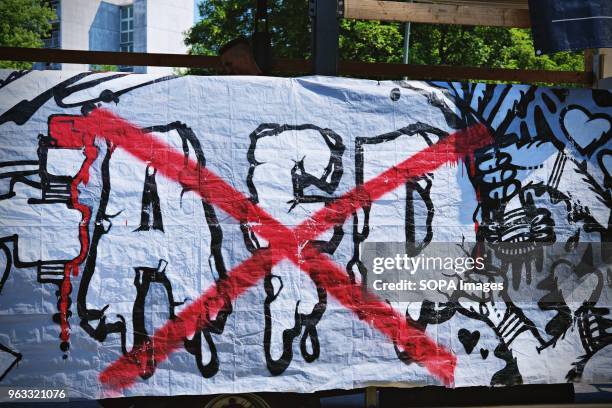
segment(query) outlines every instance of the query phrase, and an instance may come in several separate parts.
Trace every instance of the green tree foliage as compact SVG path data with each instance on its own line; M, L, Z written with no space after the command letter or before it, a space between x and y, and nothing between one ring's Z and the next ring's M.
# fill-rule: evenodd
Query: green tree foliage
M584 70L584 53L561 52L550 55L536 57L534 51L532 39L529 30L511 29L512 41L512 45L502 50L502 57L504 61L504 67L511 68L537 69L558 70Z
M95 64L91 66L91 70L93 71L104 72L115 72L119 71L119 67L117 65L105 64Z
M536 57L529 30L498 28L419 24L412 24L410 47L410 62L418 64L436 64L501 68L543 69L554 70L582 70L584 62L583 55L579 53L560 53L550 56ZM199 5L201 15L205 17L188 32L185 41L193 54L215 55L219 47L240 35L248 37L253 31L256 0L204 0ZM368 62L402 62L404 24L343 19L340 24L340 59ZM268 0L271 11L269 22L275 56L287 58L310 58L311 35L307 0Z
M391 24L375 21L346 20L341 20L340 27L340 58L343 60L349 60L367 62L401 62L403 53L403 31L400 31L398 24Z
M0 0L0 46L9 47L17 47L40 48L43 44L42 39L48 34L51 29L51 25L50 21L55 18L55 14L51 8L43 0ZM0 61L0 68L26 69L31 68L32 64L28 62L20 62Z
M523 29L512 29L492 27L485 27L418 25L413 24L411 39L411 62L421 64L436 64L489 67L495 68L532 69L563 70L582 70L584 66L584 57L582 53L561 52L548 56L536 56L530 31Z
M499 50L512 46L512 39L510 31L502 28L437 25L413 24L411 32L411 45L410 62L420 64L432 64L474 66L503 67L504 63L500 56Z
M187 32L185 42L190 48L192 54L216 55L220 47L231 40L239 36L249 37L254 30L255 0L205 0L199 3L200 15L205 17ZM291 58L304 58L309 56L310 40L310 26L307 0L269 0L269 5L273 10L268 19L275 56Z

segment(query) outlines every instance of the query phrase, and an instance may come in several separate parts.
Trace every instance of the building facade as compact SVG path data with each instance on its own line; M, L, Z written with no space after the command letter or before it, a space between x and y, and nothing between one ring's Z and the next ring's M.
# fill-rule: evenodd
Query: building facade
M57 19L52 22L53 27L50 35L45 41L45 47L78 50L163 53L171 53L176 54L187 53L187 48L184 43L184 33L195 23L197 13L196 0L51 0L51 4L56 10ZM120 66L119 70L143 73L172 73L174 68L162 67L130 67ZM54 69L88 70L96 68L86 64L37 64L37 68Z

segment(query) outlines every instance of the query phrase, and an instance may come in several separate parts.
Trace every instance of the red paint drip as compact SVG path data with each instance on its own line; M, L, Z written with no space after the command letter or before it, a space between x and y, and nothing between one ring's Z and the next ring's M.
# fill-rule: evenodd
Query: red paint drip
M307 246L300 251L302 244L308 242L335 225L344 221L358 209L403 184L408 179L433 171L445 163L462 161L475 150L490 143L491 139L487 129L480 125L456 133L438 144L429 147L357 188L350 191L316 213L293 230L283 225L214 173L192 161L185 162L183 154L110 112L98 109L86 117L54 117L50 124L68 140L74 139L75 132L101 136L141 161L149 163L165 176L196 192L209 203L222 209L235 219L252 223L255 231L269 241L271 249L259 252L229 272L228 278L210 287L173 320L168 322L154 333L154 352L157 363L163 361L196 331L210 324L209 316L216 316L223 306L224 295L235 299L261 279L269 268L287 257L360 319L376 328L447 385L453 384L456 359L453 353L438 345L423 332L411 325L388 304L372 295L363 294L361 286L350 282L345 271L324 255ZM114 362L99 375L100 382L113 390L119 390L132 385L140 374L141 361L149 358L149 351L141 349L135 349Z
M87 206L79 202L79 185L87 185L90 175L89 173L91 166L97 157L98 150L94 143L94 137L87 132L83 133L78 138L78 132L71 132L71 138L62 137L67 133L63 132L57 132L58 128L50 125L49 132L51 137L55 139L57 148L72 149L83 149L85 159L81 167L71 183L70 190L70 208L78 210L81 214L81 220L79 226L79 234L80 250L78 256L67 263L64 268L64 274L62 283L60 287L60 300L59 304L60 324L61 331L59 336L62 341L60 346L63 351L67 351L69 348L70 326L68 321L69 305L69 297L72 291L71 276L78 276L79 269L79 265L85 260L89 246L89 234L88 227L91 217L91 209Z
M476 166L476 159L475 161L474 153L471 153L469 163L469 173L471 177L475 177L477 169ZM476 199L480 206L481 202L481 196L480 192L479 187L476 187L475 193L476 195ZM474 223L474 228L476 236L477 236L478 232L479 224L477 220Z

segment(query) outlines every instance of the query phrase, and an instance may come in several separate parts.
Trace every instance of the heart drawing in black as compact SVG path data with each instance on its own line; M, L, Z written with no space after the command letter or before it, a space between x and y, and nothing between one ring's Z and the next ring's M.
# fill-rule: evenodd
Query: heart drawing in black
M468 330L463 328L458 331L458 337L460 341L463 345L465 349L467 354L471 354L478 342L480 337L480 332L478 331L471 332Z
M582 107L577 105L569 105L561 114L561 126L567 138L576 148L582 155L590 156L600 147L606 145L612 136L612 118L605 114L594 114Z

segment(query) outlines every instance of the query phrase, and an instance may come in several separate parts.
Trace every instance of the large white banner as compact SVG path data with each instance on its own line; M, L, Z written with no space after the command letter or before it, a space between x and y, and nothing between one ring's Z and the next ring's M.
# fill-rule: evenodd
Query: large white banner
M0 386L67 387L72 397L98 398L110 396L199 394L269 391L308 392L369 386L409 386L435 384L458 386L612 381L612 342L610 254L601 243L610 241L612 149L612 94L608 91L551 89L517 85L387 82L318 77L289 79L258 77L166 77L117 73L4 72L0 84ZM371 243L401 243L412 258L437 243L520 244L520 250L489 250L485 270L463 270L461 279L475 283L499 280L502 289L478 294L461 286L446 294L446 301L402 302L366 291L370 270L362 251ZM542 248L534 242L563 248L552 262L545 262Z

